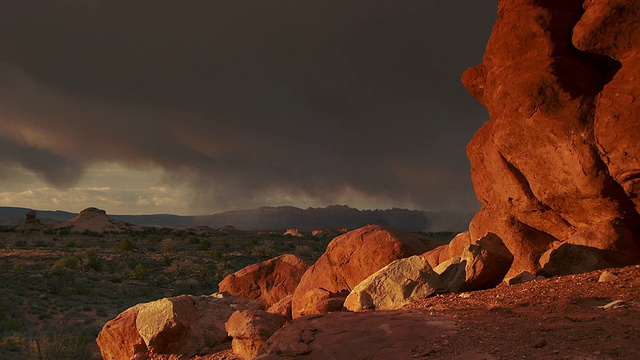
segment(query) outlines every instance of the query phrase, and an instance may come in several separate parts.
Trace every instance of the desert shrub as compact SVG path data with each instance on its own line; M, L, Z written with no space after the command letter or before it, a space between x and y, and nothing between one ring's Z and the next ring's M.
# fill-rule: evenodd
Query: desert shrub
M38 239L33 242L34 247L51 247L52 245L51 243L43 239Z
M75 270L79 268L80 262L80 258L76 255L69 255L61 258L52 265L52 269L61 268Z
M212 245L211 241L207 239L205 239L201 241L198 247L199 250L201 250L205 251L210 249Z
M0 349L5 350L11 353L23 353L25 348L27 347L28 342L26 338L15 335L5 337L0 337Z
M172 253L176 251L178 247L178 245L177 241L171 238L166 238L161 241L161 249L163 253L167 254Z
M82 360L90 358L91 353L87 347L91 339L86 333L76 327L65 323L61 321L55 321L45 330L42 333L36 344L39 348L42 360Z
M306 245L298 245L296 246L295 247L295 254L298 256L306 258L313 258L314 256L314 252L311 247L310 247Z
M99 271L103 268L103 260L97 254L95 250L88 250L83 252L81 256L83 269L86 271L90 270Z
M44 280L45 290L51 294L60 294L73 285L73 280L75 276L75 271L66 268L60 267L55 267L45 273Z
M123 252L130 252L136 249L134 245L130 240L126 239L123 239L119 242L118 251Z
M193 277L197 276L205 270L203 265L195 263L190 260L179 260L174 262L164 270L164 271L175 277L186 277L184 276Z
M275 253L274 242L270 240L266 240L261 243L258 243L249 249L249 254L252 255L264 257L272 257Z
M16 240L14 243L14 247L17 248L24 248L28 245L27 244L26 240Z
M141 263L138 263L131 273L131 277L136 280L141 280L145 279L147 275L147 271Z
M5 298L0 298L0 333L7 332L15 332L21 330L24 326L24 322L20 313L19 312L19 307L12 303L9 299Z
M172 277L175 278L186 277L200 283L202 287L211 288L214 284L215 278L210 277L210 272L203 264L195 263L191 260L179 260L174 262L164 270Z
M227 260L225 261L221 261L217 262L214 266L214 276L217 282L219 282L227 276L232 273L233 273L231 261Z
M95 250L88 250L79 252L72 255L68 255L61 258L53 264L52 268L63 268L71 270L77 270L87 272L91 270L98 271L102 270L103 263L102 259L98 257Z
M217 250L213 250L208 252L209 256L216 258L220 258L222 257L222 253L219 251Z
M65 228L60 228L57 233L59 234L57 235L65 236L70 234L71 232L71 227L63 227Z

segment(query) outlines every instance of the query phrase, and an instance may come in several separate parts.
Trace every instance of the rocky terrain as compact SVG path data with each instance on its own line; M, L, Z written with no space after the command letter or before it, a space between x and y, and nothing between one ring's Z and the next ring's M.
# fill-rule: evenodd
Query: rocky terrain
M312 267L289 254L247 267L225 278L220 284L220 290L230 291L207 296L170 298L136 305L107 323L97 339L104 359L290 359L330 359L357 358L394 359L432 358L448 359L635 359L640 353L637 337L640 333L640 266L599 270L587 273L548 278L522 279L523 283L511 285L503 283L491 289L451 293L447 288L448 274L433 271L424 256L411 256L411 252L428 246L414 235L370 225L335 238ZM386 256L398 259L375 271ZM368 242L380 245L377 252L366 247ZM358 251L379 254L375 257L359 256ZM281 286L285 280L298 286Z
M482 206L467 230L444 245L422 233L413 233L371 224L336 236L312 258L298 254L270 253L255 243L262 258L226 274L217 272L217 292L194 291L137 302L106 321L98 335L94 358L143 360L196 359L417 359L638 359L640 355L640 215L638 211L638 112L636 100L640 90L636 77L640 47L640 0L500 0L497 20L482 63L466 71L462 79L472 94L487 107L491 116L466 148L472 165L472 181ZM276 235L295 250L306 237L291 229L288 236ZM191 265L208 261L212 267L223 254L194 254ZM76 267L92 267L86 253L76 260ZM132 279L143 279L148 275L143 270L130 268ZM190 274L192 281L210 273L208 267ZM167 262L169 276L181 273ZM27 216L27 222L38 231L33 217ZM212 278L205 276L203 281L211 288ZM157 271L162 257L155 258Z
M224 359L326 359L330 358L395 359L430 358L453 359L637 359L640 355L639 335L640 215L638 207L640 157L637 97L640 93L637 77L640 49L640 0L499 0L497 19L482 64L467 70L462 77L466 87L488 109L491 117L468 144L467 152L472 165L472 182L482 206L467 229L448 244L433 248L425 237L371 224L333 238L324 253L294 281L298 284L279 292L277 305L262 298L282 275L276 265L264 262L225 278L225 288L234 294L222 293L196 299L172 298L133 307L105 325L98 339L104 358L168 359L179 358ZM226 340L212 336L200 342L198 303L238 295L236 310L224 324L232 350L220 351ZM174 308L174 312L154 311L161 303ZM139 321L138 311L153 313ZM196 310L184 310L186 301ZM230 305L219 305L228 314ZM250 307L241 301L257 301Z

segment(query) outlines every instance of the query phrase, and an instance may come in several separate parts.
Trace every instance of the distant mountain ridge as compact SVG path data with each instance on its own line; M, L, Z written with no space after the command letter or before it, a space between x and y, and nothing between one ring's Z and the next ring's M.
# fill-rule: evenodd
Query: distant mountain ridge
M208 226L216 229L230 224L240 230L283 230L295 228L305 232L311 231L316 229L345 227L349 229L359 228L367 224L375 224L394 227L408 231L460 231L467 228L474 213L442 212L436 212L402 209L396 208L384 210L360 210L342 205L333 205L323 208L311 208L303 209L291 206L269 207L263 207L247 210L230 211L211 215L195 216L184 216L165 214L141 215L109 215L113 219L136 225L147 226L189 228L199 226ZM24 222L25 214L32 209L20 208L0 207L0 225L11 226L19 225ZM59 211L40 211L36 209L38 218L43 222L66 222L79 214Z

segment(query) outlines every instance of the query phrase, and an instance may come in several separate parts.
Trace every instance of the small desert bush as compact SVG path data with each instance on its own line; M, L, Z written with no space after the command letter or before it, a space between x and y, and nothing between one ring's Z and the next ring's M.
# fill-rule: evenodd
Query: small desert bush
M233 273L231 261L227 260L225 261L221 261L217 262L214 266L214 276L217 282L219 282L227 276L232 273Z
M199 244L198 249L201 250L205 251L210 249L212 245L211 241L207 239L203 239Z
M147 274L147 272L144 266L140 263L138 263L131 273L131 277L136 280L142 280L146 278Z
M172 253L176 251L178 247L178 245L177 241L171 238L166 238L161 241L161 248L163 253L168 254Z
M24 248L28 245L27 244L26 240L16 240L14 243L14 247L17 248Z
M44 279L44 285L47 292L51 294L60 294L64 292L73 285L73 282L76 275L75 271L67 268L61 267L54 267L45 273Z
M130 240L126 239L122 239L119 244L118 249L119 252L130 252L136 249L134 245Z
M165 269L165 271L175 277L196 277L206 271L202 264L195 263L191 260L177 260Z
M314 256L314 251L309 246L305 245L298 245L296 246L295 247L295 255L306 258L313 258Z
M275 253L274 242L270 240L266 240L261 243L258 243L249 249L249 254L252 255L268 258L268 257L272 257Z
M62 268L77 271L87 272L91 270L98 271L102 270L103 264L102 258L98 257L95 250L88 250L79 252L72 255L68 255L61 258L55 263L53 264L52 268Z
M90 358L90 353L88 346L91 339L86 333L69 324L60 321L56 321L40 334L42 335L37 340L36 345L40 349L34 349L36 353L40 352L42 360L84 360Z

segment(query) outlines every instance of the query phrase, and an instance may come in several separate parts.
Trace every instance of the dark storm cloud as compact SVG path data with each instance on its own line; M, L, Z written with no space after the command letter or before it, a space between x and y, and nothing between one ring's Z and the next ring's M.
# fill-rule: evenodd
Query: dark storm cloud
M230 1L101 1L97 0L33 1L0 1L0 145L5 155L57 185L73 183L83 166L94 161L114 161L131 166L148 162L167 169L168 181L192 183L200 201L209 202L212 210L264 205L272 193L318 198L319 203L330 203L347 188L373 197L427 209L471 209L476 206L470 183L464 147L486 116L485 110L466 93L459 80L462 70L479 62L497 10L495 0L283 1L272 0Z

